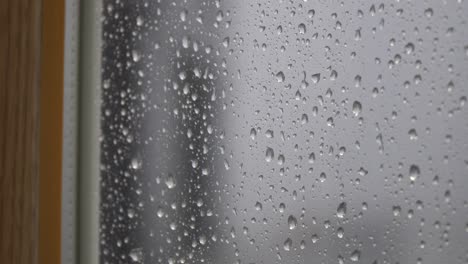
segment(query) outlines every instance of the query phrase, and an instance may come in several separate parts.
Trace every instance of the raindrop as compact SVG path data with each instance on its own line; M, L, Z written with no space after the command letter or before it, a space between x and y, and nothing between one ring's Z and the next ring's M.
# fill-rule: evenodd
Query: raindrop
M303 239L302 241L301 239L300 246L301 249L305 249L306 245L306 243Z
M354 101L352 108L353 113L356 117L357 116L361 113L362 107L361 103L358 101Z
M401 211L401 207L399 206L393 206L393 214L395 217L399 216Z
M318 240L319 239L317 234L313 234L311 237L312 243L314 243L315 244Z
M338 218L344 218L345 215L347 210L347 206L346 202L341 202L338 207L337 210L337 214L336 214Z
M165 182L166 186L170 189L173 189L176 185L175 179L174 177L170 172L168 176L169 177L167 177Z
M426 16L427 17L432 17L433 16L433 12L432 8L427 8L424 12L424 13Z
M134 210L130 208L130 209L127 210L127 216L131 219L135 217L135 211Z
M134 50L132 50L131 55L132 53L132 58L134 62L138 62L140 59L140 53L139 55L138 51Z
M321 173L320 174L320 178L319 176L320 182L325 182L326 178L327 178L325 173L323 172Z
M282 26L281 25L277 27L277 34L280 35L283 31Z
M253 127L250 131L250 136L252 140L255 140L257 133L256 129L254 128Z
M162 208L160 207L159 206L156 213L159 218L162 218L164 216L164 212Z
M180 20L183 22L185 22L187 17L188 12L187 10L183 10L182 12L181 10L180 16Z
M280 213L284 213L286 207L284 203L280 203L279 207L279 211Z
M226 49L229 45L230 43L230 38L229 37L225 37L227 38L224 38L223 43L223 45Z
M420 174L420 170L418 166L413 164L413 165L410 166L409 173L410 180L414 182L419 176Z
M290 251L292 246L292 240L289 238L287 238L284 243L283 246L284 250L286 251Z
M189 49L189 42L190 42L188 37L187 36L183 36L182 39L182 44L183 48L187 49L188 47Z
M359 250L354 250L351 254L350 258L351 260L351 261L355 262L359 261L360 257L360 253L361 254Z
M274 150L272 148L268 147L267 146L266 152L265 159L267 162L271 162L273 160L274 156Z
M295 229L297 226L297 219L292 215L291 214L288 218L288 223L290 231L291 230Z
M344 231L342 227L339 227L337 230L337 234L338 238L343 238L344 234Z
M315 152L314 154L313 152L309 154L309 158L308 159L309 163L311 163L311 164L315 162Z
M142 16L137 16L136 21L137 26L142 26L144 21L143 20L141 17Z
M405 50L406 54L411 54L414 50L415 46L414 48L414 44L410 43L409 43L405 45Z
M359 29L355 31L355 35L354 39L357 41L359 41L361 38L361 29Z
M134 262L141 262L143 259L143 252L142 248L134 248L136 249L132 249L129 254L130 259Z
M279 154L281 155L278 155L278 163L279 165L283 165L285 161L285 158L283 154Z
M276 74L277 82L281 83L285 81L285 76L283 72L281 71L280 71Z
M300 25L299 23L298 29L300 34L305 34L306 32L306 28L305 24L301 23Z
M199 241L201 245L205 245L207 241L207 239L205 235L200 235L199 240Z
M257 201L255 205L255 209L258 211L261 211L263 207L261 203Z
M333 81L337 79L338 73L334 70L332 70L330 76L330 80L332 80Z
M131 163L131 168L135 170L136 170L140 169L142 165L142 161L138 158L132 158Z
M311 77L312 82L315 84L319 82L320 80L320 73L315 73L317 74L313 74Z
M408 133L410 140L417 140L418 138L418 137L417 133L415 129L410 129L408 132Z
M308 118L307 114L302 114L301 119L301 124L303 124L303 125L308 123Z

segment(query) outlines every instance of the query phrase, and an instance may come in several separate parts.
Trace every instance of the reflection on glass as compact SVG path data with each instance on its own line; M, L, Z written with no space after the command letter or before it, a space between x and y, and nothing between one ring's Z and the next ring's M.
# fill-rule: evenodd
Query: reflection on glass
M101 198L101 263L464 263L468 263L468 111L466 103L468 91L468 6L466 1L247 1L136 1L104 0L103 23Z

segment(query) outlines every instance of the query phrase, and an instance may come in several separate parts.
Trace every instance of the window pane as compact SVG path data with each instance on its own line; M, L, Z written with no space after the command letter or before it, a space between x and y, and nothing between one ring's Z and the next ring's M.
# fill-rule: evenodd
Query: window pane
M468 7L466 1L246 1L136 1L104 0L103 23L101 198L101 263L468 263L468 112L466 103L468 90Z

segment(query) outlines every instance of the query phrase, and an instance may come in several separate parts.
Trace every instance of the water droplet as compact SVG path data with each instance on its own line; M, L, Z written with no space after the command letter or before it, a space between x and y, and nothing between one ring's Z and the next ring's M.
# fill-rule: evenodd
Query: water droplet
M425 9L424 13L426 16L427 17L432 17L433 16L433 12L432 8L428 8L426 9Z
M345 215L347 210L347 206L346 202L341 202L338 207L337 210L337 214L336 214L338 218L344 218Z
M415 46L414 48L414 44L410 43L408 43L407 45L406 43L405 50L406 54L411 54L414 50Z
M306 28L305 24L301 23L298 25L298 28L300 34L305 34L306 32Z
M292 215L291 214L288 218L288 223L290 231L291 230L295 229L297 226L297 219Z
M303 239L302 241L301 239L300 246L301 249L305 249L306 245L306 243Z
M327 177L325 173L323 171L321 174L320 172L319 180L320 178L320 182L325 182L325 181Z
M418 166L413 164L413 165L410 166L409 173L410 180L414 182L419 176L420 174L420 170Z
M408 132L408 134L410 138L410 140L417 140L418 138L418 137L417 133L415 129L410 129Z
M279 211L280 213L284 213L286 207L284 203L280 203L279 207Z
M188 12L187 10L183 10L182 12L181 10L180 16L180 20L183 22L187 21L186 20L186 19Z
M156 212L158 217L161 218L164 216L164 212L162 208L160 207L158 207L157 212Z
M265 159L267 162L271 162L273 160L274 156L274 150L272 148L268 147L267 146Z
M316 73L316 74L311 75L311 79L314 84L318 83L320 80L320 73Z
M142 26L144 22L141 16L137 16L136 21L137 26Z
M103 87L104 89L108 89L110 86L110 81L111 80L107 79L103 81Z
M281 25L277 27L277 34L280 35L283 31L282 26Z
M278 163L279 165L283 165L285 161L285 158L283 154L279 154L281 155L278 155Z
M463 97L460 97L459 101L460 107L464 107L464 105L465 105L467 101L467 97L465 96L461 96Z
M289 238L287 238L284 243L283 246L284 250L286 251L290 251L292 246L292 240Z
M207 240L206 236L202 234L201 236L200 234L199 241L201 245L205 245L207 241Z
M181 71L178 75L180 80L184 81L187 77L187 73L185 71Z
M354 250L351 254L350 258L351 260L351 261L355 262L359 261L360 257L360 253L361 254L359 250Z
M361 38L361 29L357 29L355 32L355 37L353 38L357 41L359 41Z
M336 80L338 75L337 71L333 70L332 69L330 76L330 80L334 81L335 80Z
M393 214L395 217L399 216L401 211L401 207L399 206L393 206L392 211L393 209Z
M268 130L265 132L265 136L268 138L273 138L274 136L274 132L272 130Z
M170 189L173 189L176 185L175 179L174 177L170 172L168 176L169 177L167 177L165 182L166 186Z
M134 262L142 262L143 260L143 252L142 248L134 248L136 249L132 249L129 254L130 259Z
M262 210L263 207L261 203L257 201L255 205L255 209L258 211Z
M221 22L223 19L224 15L223 11L219 10L217 13L216 17L216 21Z
M137 52L139 51L133 50L132 49L131 55L132 53L132 58L134 62L138 62L140 59L141 58L139 53Z
M257 133L256 129L254 128L253 127L250 131L250 136L252 140L255 140Z
M130 207L127 211L127 215L130 219L134 218L135 214L135 211L131 208Z
M358 101L354 101L352 110L354 115L357 116L361 113L362 107L361 103Z
M230 165L227 159L224 159L224 165L226 170L230 170Z
M277 82L281 83L285 81L285 76L283 72L281 71L280 71L276 74Z
M189 48L190 41L188 37L187 36L183 36L182 39L182 44L183 48L187 49L188 48Z
M225 37L227 38L224 38L222 43L225 48L227 48L229 46L230 42L230 38L229 37Z
M307 114L302 114L301 119L301 124L303 124L303 125L308 123L308 118Z
M308 159L309 163L311 163L311 164L315 162L315 152L314 154L313 152L309 154L309 158Z
M318 240L319 238L317 234L313 234L311 237L312 243L314 243L315 244Z
M337 230L337 234L338 238L343 238L344 234L344 231L342 227L339 227Z
M131 168L135 170L136 170L140 169L142 165L142 161L138 158L132 158L131 163Z

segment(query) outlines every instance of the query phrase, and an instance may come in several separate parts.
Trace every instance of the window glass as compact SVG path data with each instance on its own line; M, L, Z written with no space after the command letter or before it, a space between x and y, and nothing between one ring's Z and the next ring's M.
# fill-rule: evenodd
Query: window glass
M261 0L217 1L143 1L103 0L103 34L100 238L100 259L103 263L468 263L468 258L468 62L467 1L306 1Z

